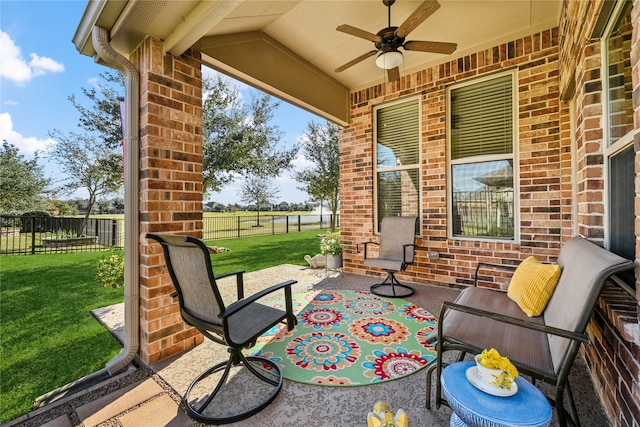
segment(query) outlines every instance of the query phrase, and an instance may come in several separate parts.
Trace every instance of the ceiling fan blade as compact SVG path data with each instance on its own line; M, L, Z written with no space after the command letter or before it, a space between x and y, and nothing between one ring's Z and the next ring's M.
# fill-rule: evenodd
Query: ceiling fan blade
M445 54L450 54L454 52L457 48L457 44L455 43L440 42L428 41L409 41L404 43L403 48L407 50L438 53Z
M358 28L345 24L344 24L337 27L336 30L358 37L374 42L379 42L382 40L380 36Z
M400 26L396 31L396 37L404 38L419 25L436 11L441 6L436 0L425 0Z
M398 66L394 68L390 69L387 70L388 81L391 82L400 80L400 75Z
M377 50L373 50L362 55L335 69L335 72L339 72L343 71L352 66L370 57L375 55L377 52Z

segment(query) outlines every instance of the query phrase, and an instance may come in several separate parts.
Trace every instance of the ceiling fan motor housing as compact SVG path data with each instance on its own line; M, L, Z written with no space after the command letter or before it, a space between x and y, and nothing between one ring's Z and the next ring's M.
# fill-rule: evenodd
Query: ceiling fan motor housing
M404 44L405 38L396 36L395 32L398 27L388 27L378 31L377 35L381 37L381 40L375 43L376 48L380 50L384 53L385 51L396 50Z

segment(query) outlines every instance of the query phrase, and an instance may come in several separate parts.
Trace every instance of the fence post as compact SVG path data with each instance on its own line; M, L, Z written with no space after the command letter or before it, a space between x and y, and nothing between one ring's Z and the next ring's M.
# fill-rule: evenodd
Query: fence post
M237 237L240 238L240 216L238 216L237 219Z
M298 232L302 231L301 230L301 215L298 215Z
M286 215L286 232L288 235L289 231L289 215Z
M32 215L31 220L31 226L32 236L31 253L34 254L35 254L35 229L36 229L35 225L35 221L36 217Z
M117 220L113 219L115 220L112 220L112 229L111 231L112 235L111 242L111 246L116 247L116 240L117 224Z
M276 234L275 233L275 216L272 215L271 217L272 227L271 226L272 230L272 235Z

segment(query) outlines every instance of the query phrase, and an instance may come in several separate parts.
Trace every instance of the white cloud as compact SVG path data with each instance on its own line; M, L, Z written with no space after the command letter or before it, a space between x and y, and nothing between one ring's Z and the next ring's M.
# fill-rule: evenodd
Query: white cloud
M30 157L34 155L36 151L42 151L49 145L56 142L50 138L44 139L39 139L35 137L26 137L12 129L13 125L11 117L9 113L0 113L0 141L6 141L16 146L23 155Z
M20 47L18 47L8 34L0 30L0 77L19 83L23 83L29 81L36 76L54 72L61 72L65 69L63 64L52 59L32 53L29 55L31 59L28 63L22 55Z
M16 106L20 103L14 100L7 100L2 103L5 105L12 106Z

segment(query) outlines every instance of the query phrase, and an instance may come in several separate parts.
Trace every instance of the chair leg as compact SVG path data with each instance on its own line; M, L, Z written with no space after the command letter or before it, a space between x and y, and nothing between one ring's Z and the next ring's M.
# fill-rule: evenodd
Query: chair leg
M283 382L282 374L277 364L265 358L254 356L245 357L242 353L240 349L229 349L230 355L227 361L218 364L203 372L195 378L189 386L185 394L183 399L188 415L197 421L208 424L225 424L239 421L247 418L259 412L268 406L276 397L280 392ZM257 378L269 384L274 387L271 393L259 404L246 411L228 416L212 416L204 415L203 413L226 383L231 369L235 365L241 365L247 368L248 371ZM220 379L213 390L202 403L197 405L190 402L190 396L192 391L197 384L211 375L224 369L224 371ZM250 362L257 362L267 367L273 373L268 376L256 369Z
M414 289L407 285L403 284L397 280L393 271L388 271L388 275L382 283L375 284L370 287L370 291L374 294L379 296L388 297L393 297L402 298L410 296L414 294ZM384 286L389 286L392 292L388 293L379 292L377 289ZM396 290L398 287L406 289L407 291Z
M580 423L569 382L567 381L565 386L560 385L556 388L555 405L556 412L558 417L559 425L564 427L569 425L579 427ZM566 392L569 407L569 411L567 411L564 406L564 396Z
M433 370L437 367L437 363L434 359L433 363L432 363L428 366L426 376L427 374L426 383L426 409L430 410L431 408L431 396L432 376Z

